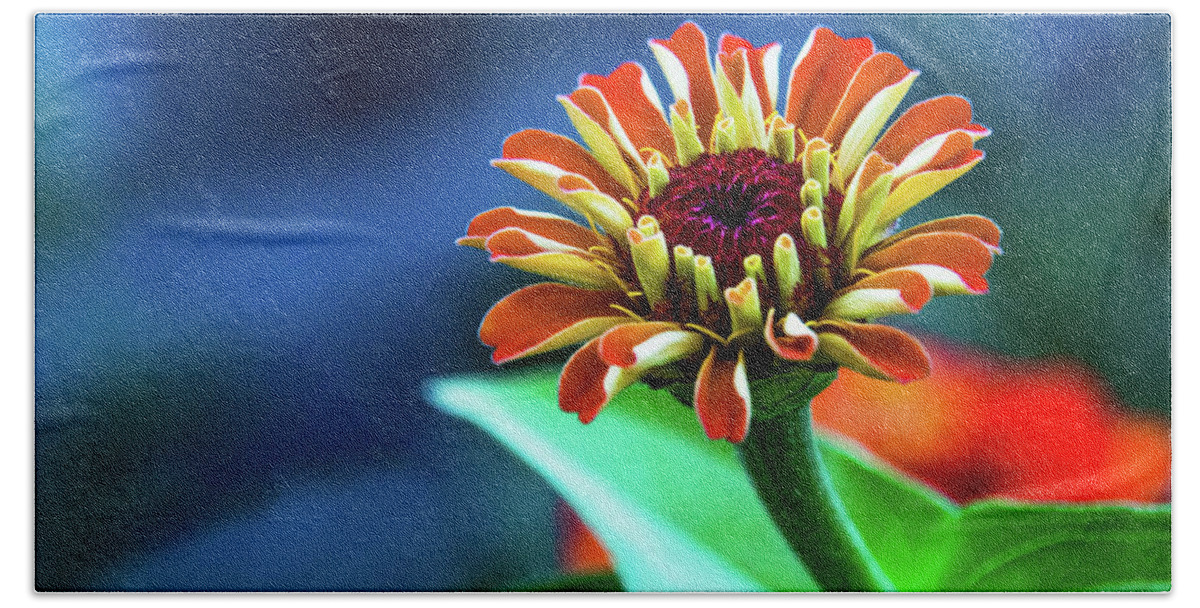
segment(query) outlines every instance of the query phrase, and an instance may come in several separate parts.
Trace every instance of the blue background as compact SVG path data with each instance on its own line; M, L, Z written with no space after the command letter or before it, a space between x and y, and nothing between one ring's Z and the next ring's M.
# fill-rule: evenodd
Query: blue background
M475 214L502 204L557 212L555 202L488 165L512 131L533 127L574 135L554 96L572 91L580 72L606 73L628 59L645 64L665 101L671 97L645 41L669 36L685 16L187 16L39 15L35 31L36 425L36 578L41 589L480 589L545 578L553 573L553 494L538 478L479 432L430 408L420 397L424 378L489 367L474 330L490 304L530 278L452 244ZM904 105L947 92L964 95L995 134L981 142L986 161L906 217L907 222L966 212L992 216L1007 231L986 298L943 298L901 324L1023 356L1068 355L1096 367L1129 407L1169 414L1170 358L1170 20L1164 15L828 15L695 17L714 41L725 30L759 43L782 41L781 81L812 26L826 24L843 36L869 36L922 72Z

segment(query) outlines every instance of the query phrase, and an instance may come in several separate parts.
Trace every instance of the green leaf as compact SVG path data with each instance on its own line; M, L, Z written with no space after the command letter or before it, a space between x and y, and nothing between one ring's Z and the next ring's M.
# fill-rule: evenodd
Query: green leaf
M1141 507L1110 505L1069 505L984 502L970 505L960 515L953 556L939 586L948 591L1041 591L1158 590L1169 588L1171 578L1170 547L1170 510L1169 506Z
M615 567L625 588L632 591L693 591L816 590L816 585L792 553L760 503L730 444L705 439L693 412L665 393L639 385L625 390L588 426L557 408L556 374L542 372L445 379L430 384L428 392L432 401L448 411L471 421L494 435L539 472L572 504L614 557Z
M848 452L825 447L823 455L838 492L876 559L900 591L1158 591L1170 589L1170 506L1132 506L1093 504L1039 504L987 501L960 508L927 487L896 472L886 473L889 467L865 455L853 456Z
M865 542L881 567L899 591L929 591L935 589L948 556L944 550L956 526L959 508L944 497L922 484L910 480L863 453L856 455L845 448L837 448L828 440L821 443L823 459L836 489Z
M618 576L627 590L641 591L816 590L816 585L786 545L755 493L730 443L707 440L694 414L665 392L638 385L627 389L588 426L557 409L557 370L524 373L442 379L428 386L431 402L484 428L542 474L572 504L613 555ZM1170 589L1170 508L1109 505L1065 505L986 502L959 508L927 487L896 472L857 449L822 440L822 456L846 508L878 562L900 591L1142 591Z

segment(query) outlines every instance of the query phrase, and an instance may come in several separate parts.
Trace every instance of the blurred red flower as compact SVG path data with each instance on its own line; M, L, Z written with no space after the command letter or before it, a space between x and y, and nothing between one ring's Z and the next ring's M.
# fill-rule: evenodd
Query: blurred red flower
M942 341L923 339L933 364L933 374L925 380L902 385L876 380L845 370L813 403L814 420L823 430L848 437L904 473L921 480L960 503L988 498L1074 502L1105 501L1163 502L1170 500L1170 423L1160 418L1124 410L1103 380L1084 366L1065 359L1020 360ZM561 565L568 572L592 572L611 568L606 551L565 503L558 514Z
M813 417L820 427L852 439L898 469L929 484L960 504L989 497L1037 501L1115 501L1158 502L1170 499L1170 429L1165 420L1124 410L1103 380L1082 365L1065 359L1018 360L951 343L927 340L934 371L928 380L902 385L880 382L852 373L842 373L836 382L814 400Z

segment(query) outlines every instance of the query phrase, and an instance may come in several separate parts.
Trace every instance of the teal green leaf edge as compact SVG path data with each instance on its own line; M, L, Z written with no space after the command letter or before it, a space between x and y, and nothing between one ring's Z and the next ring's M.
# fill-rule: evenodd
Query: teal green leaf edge
M956 528L961 509L942 495L878 460L860 446L840 436L827 436L821 441L822 455L838 494L872 554L899 591L927 591L936 589L941 573L951 556L943 550Z
M628 388L589 426L557 409L555 375L532 373L437 380L426 389L430 400L448 412L473 422L498 439L543 476L575 508L614 557L615 568L626 589L633 591L707 591L816 590L815 584L774 527L739 464L732 447L724 442L700 441L692 412L667 395L641 386Z
M487 431L540 473L573 506L611 552L623 587L632 591L809 591L817 588L768 517L729 443L705 439L693 412L665 393L637 385L621 393L590 426L556 408L557 369L525 372L434 379L426 387L427 398L438 407ZM988 501L960 508L926 486L888 467L854 444L838 437L821 441L822 455L849 513L884 570L901 591L1056 591L1159 590L1170 587L1170 506L1032 504Z

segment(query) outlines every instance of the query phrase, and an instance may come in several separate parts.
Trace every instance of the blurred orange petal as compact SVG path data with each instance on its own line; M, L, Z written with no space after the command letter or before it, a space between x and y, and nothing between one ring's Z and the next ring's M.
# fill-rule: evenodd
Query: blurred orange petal
M1081 365L1063 360L1021 361L924 338L934 371L924 382L899 385L844 372L832 386L814 400L813 415L818 425L857 441L884 460L935 487L961 503L990 497L1039 501L1162 501L1170 494L1170 440L1167 422L1123 411L1102 381Z

